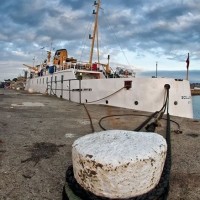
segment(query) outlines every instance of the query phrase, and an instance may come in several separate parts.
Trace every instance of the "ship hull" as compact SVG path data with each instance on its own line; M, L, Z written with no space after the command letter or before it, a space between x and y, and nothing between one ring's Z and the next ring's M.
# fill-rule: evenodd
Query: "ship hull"
M170 85L169 96L169 112L171 115L189 118L193 118L193 114L192 101L189 81L185 80L177 80L170 78L119 78L97 79L85 79L79 80L75 77L75 73L74 69L69 69L67 70L57 72L51 75L47 75L30 79L27 79L26 86L26 90L33 92L46 93L60 97L64 99L79 103L92 104L101 104L111 106L121 107L135 110L151 112L159 111L163 105L166 93L164 86L168 83Z

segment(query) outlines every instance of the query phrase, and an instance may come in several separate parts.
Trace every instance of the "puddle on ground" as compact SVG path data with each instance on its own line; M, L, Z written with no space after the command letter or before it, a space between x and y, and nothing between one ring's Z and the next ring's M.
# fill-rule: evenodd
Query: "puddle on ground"
M4 122L0 122L0 126L1 125L4 127L8 126L6 125L8 124Z
M44 159L48 159L55 155L59 150L60 147L64 147L66 145L57 145L52 143L48 143L42 142L40 143L34 143L33 146L29 147L27 147L27 151L31 152L31 156L30 157L26 159L21 161L21 163L23 163L31 161L35 162L35 166L40 160Z
M28 107L39 107L44 106L44 104L39 102L24 102L20 104L11 104L12 107L17 107L21 106Z

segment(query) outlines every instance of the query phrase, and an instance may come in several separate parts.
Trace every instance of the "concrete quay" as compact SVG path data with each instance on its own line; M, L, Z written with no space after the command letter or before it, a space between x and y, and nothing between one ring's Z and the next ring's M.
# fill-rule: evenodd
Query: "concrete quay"
M138 112L131 110L106 106L94 105L85 105L87 109L87 113L84 105L74 103L51 96L47 96L39 94L30 94L23 91L8 90L0 89L0 199L5 200L62 200L62 190L65 180L65 173L67 168L71 163L71 146L74 140L82 136L93 132L102 131L99 125L99 121L103 116L124 114L123 116L115 116L102 120L102 125L107 129L114 129L133 130L142 122L147 118L144 116L133 116L136 115L143 115L149 113ZM179 123L181 128L182 134L176 133L177 127L176 123L171 123L172 165L170 180L170 185L169 200L200 200L200 120L188 119L186 118L172 117L172 119ZM166 121L161 119L161 124L156 131L164 136ZM134 114L126 116L125 114ZM91 119L88 117L89 112Z

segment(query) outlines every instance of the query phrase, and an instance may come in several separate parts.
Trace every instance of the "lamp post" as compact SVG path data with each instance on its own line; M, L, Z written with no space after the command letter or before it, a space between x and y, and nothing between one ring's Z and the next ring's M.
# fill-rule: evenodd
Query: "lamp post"
M33 58L33 67L35 67L35 55Z
M156 62L156 79L157 77L157 68L158 62Z

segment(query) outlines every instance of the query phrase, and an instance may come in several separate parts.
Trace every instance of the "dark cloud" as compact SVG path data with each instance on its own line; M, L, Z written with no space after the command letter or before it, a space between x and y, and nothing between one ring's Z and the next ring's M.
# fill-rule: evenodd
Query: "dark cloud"
M177 0L169 1L165 0L156 2L152 0L111 0L107 1L101 0L102 4L100 12L101 16L99 20L100 40L100 44L106 52L110 51L111 52L118 51L118 49L124 49L142 57L146 52L159 57L163 55L168 58L179 61L186 52L192 52L191 57L198 61L198 56L200 49L198 42L200 38L200 6L197 0L186 1L182 0ZM91 12L94 8L92 0L48 0L1 0L0 7L0 25L1 29L0 34L0 61L27 62L31 60L36 54L38 58L47 53L39 49L45 46L45 50L49 49L52 42L54 48L67 48L72 56L80 56L80 50L83 46L89 52L90 42L87 37L92 31L92 22L94 17ZM0 64L0 68L5 65Z
M69 7L70 7L74 10L77 10L83 8L84 6L88 6L88 7L92 5L92 1L90 0L81 0L83 1L77 0L61 0L60 4L61 2L61 6L62 5Z

